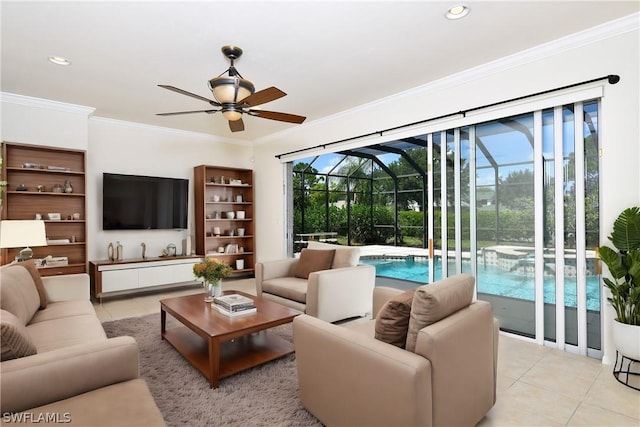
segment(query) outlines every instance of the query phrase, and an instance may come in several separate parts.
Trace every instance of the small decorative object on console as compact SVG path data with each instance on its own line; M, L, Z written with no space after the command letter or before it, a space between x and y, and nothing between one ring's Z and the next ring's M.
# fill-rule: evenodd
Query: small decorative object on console
M117 240L116 251L116 260L121 261L123 258L123 245L118 241Z

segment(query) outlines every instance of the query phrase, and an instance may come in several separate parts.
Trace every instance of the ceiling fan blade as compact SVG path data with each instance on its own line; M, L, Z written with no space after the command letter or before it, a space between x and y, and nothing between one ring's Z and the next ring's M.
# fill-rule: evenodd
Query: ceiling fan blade
M230 121L228 122L231 131L234 132L244 131L244 124L242 119L238 119L240 120Z
M162 113L158 113L155 115L164 116L179 115L183 114L202 113L212 114L221 110L197 110L195 111L186 111L176 112Z
M221 106L220 104L215 101L212 100L201 96L170 85L158 85L158 86L175 92L195 98L209 103L209 104L217 106Z
M250 115L272 120L274 120L286 122L299 124L303 123L306 119L306 117L292 114L277 112L261 110L250 110Z
M269 87L269 88L256 92L240 101L241 104L245 104L249 106L255 106L263 104L280 98L286 96L286 93L274 87Z

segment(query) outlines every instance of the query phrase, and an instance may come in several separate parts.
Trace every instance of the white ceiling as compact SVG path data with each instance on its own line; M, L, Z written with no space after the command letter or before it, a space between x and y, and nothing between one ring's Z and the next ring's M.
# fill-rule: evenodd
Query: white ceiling
M207 81L228 69L229 63L219 49L227 43L241 47L245 53L235 64L240 73L255 84L257 91L274 85L289 94L285 97L263 105L264 109L307 116L308 123L394 94L639 11L639 1L466 1L472 12L460 21L445 20L444 13L457 0L441 1L206 1L108 2L2 1L0 6L2 43L1 91L96 108L95 116L161 126L251 141L298 125L245 116L245 132L231 133L222 114L161 117L155 113L209 108L207 103L157 87L166 83L211 99ZM51 55L68 57L73 65L65 67L55 65L46 60Z

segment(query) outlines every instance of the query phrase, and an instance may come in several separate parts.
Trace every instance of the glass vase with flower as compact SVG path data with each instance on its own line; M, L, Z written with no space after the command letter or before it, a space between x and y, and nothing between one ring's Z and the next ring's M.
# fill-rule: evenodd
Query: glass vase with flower
M214 297L221 295L221 291L222 279L230 277L233 271L229 264L214 258L206 258L201 262L193 265L193 270L194 276L203 280L203 285L205 289L205 301L209 302L213 301Z

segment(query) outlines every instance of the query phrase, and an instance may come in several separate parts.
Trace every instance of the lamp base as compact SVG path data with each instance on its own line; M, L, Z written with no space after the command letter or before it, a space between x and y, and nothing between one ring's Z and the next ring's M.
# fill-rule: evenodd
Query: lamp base
M33 251L30 247L26 247L20 251L18 257L17 256L17 261L25 261L33 258Z

